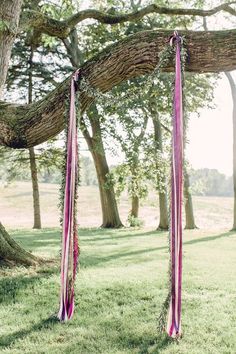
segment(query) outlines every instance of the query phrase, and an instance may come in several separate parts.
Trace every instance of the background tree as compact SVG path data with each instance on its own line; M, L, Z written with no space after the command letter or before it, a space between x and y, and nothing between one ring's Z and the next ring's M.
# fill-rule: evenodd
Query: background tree
M34 217L34 221L33 228L37 229L41 229L41 223L40 202L39 191L38 176L36 160L34 147L30 147L29 150L30 167L33 195L33 203ZM28 85L28 104L32 103L33 99L33 59L34 51L32 45L30 48L29 66Z
M45 40L40 47L34 49L32 42L32 32L19 36L12 52L12 61L9 68L9 74L7 80L8 97L17 97L21 102L28 101L28 103L32 103L34 99L39 98L56 86L56 81L54 78L59 73L68 73L68 68L65 64L65 57L60 49L53 50L57 53L58 58L62 59L62 63L59 63L52 61L51 53L53 44ZM33 202L33 209L34 215L33 228L41 229L40 201L38 180L37 163L36 158L39 159L39 153L42 153L45 149L38 148L36 154L34 147L28 149L29 156L29 164L31 175ZM19 163L16 163L17 166L21 165L24 159L23 165L27 168L28 159L26 157L19 153ZM52 167L52 164L55 159L51 159L49 163L45 161L45 153L42 160L45 165ZM52 141L49 148L52 153L53 151ZM56 159L58 150L59 149L55 148ZM16 161L17 152L14 157Z

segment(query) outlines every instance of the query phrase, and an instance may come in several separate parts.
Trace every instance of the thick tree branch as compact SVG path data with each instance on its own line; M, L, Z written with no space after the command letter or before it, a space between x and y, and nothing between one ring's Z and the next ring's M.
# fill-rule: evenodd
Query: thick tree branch
M111 14L93 9L89 9L82 11L80 11L69 18L62 21L50 18L39 12L33 11L29 11L23 15L22 23L27 22L30 26L35 28L38 33L45 33L49 35L58 37L62 39L67 37L72 29L79 23L87 19L94 19L102 23L112 25L129 21L135 21L140 19L147 15L155 13L157 14L173 16L197 16L204 17L211 16L223 11L236 17L236 10L229 5L236 4L236 0L231 2L225 3L208 10L181 8L173 8L163 7L153 4L147 6L139 10L126 14Z
M147 31L140 32L121 41L109 47L86 63L81 67L81 74L93 87L97 88L103 92L109 91L112 87L126 80L152 72L155 67L158 63L158 55L163 48L168 44L168 38L174 32L170 31ZM63 114L65 107L65 103L68 98L70 78L68 78L43 99L29 105L16 105L4 103L0 104L0 144L16 148L24 148L34 146L45 141L59 133L64 128L64 118ZM186 70L199 73L229 71L236 69L236 30L222 31L182 32L181 34L185 36L189 55L186 66ZM80 97L82 110L84 112L94 99L90 97L84 92L82 92ZM166 71L173 71L173 60L163 69Z

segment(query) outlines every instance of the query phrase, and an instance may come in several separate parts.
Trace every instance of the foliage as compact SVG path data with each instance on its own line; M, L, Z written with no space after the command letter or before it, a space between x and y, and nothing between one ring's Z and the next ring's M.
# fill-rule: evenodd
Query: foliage
M24 103L28 101L28 90L29 82L28 84L29 73L31 73L33 80L33 100L42 98L47 93L54 89L63 77L72 71L68 64L66 58L65 53L62 46L58 46L50 49L42 45L36 49L34 49L34 56L31 64L30 61L31 49L28 43L28 37L23 33L15 42L12 51L12 59L9 67L6 85L7 89L6 98L10 98L16 101Z
M0 179L8 183L15 180L31 180L29 164L30 163L28 150L14 150L4 147L0 147ZM55 148L52 142L47 144L43 147L36 148L35 151L38 171L39 173L39 181L46 182L53 181L58 183L58 171L60 168L62 160L62 152L61 148Z
M114 186L116 195L117 195L118 199L124 191L127 190L130 197L135 196L141 198L145 198L148 193L148 186L147 182L145 178L146 174L146 170L144 165L139 162L137 165L133 166L135 168L135 172L131 170L132 166L127 163L123 163L112 168L110 173L108 177L108 181Z
M127 220L130 227L137 227L139 228L143 226L144 225L144 221L141 219L130 214L129 213Z
M0 147L0 183L6 185L15 181L29 181L31 178L29 166L29 154L27 150L22 150L18 151L10 149L4 147ZM46 183L61 183L61 172L63 153L62 148L58 147L56 148L53 143L49 143L43 148L35 149L38 172L39 182ZM80 155L80 165L81 185L86 186L93 185L97 185L96 171L95 170L94 165L89 157Z

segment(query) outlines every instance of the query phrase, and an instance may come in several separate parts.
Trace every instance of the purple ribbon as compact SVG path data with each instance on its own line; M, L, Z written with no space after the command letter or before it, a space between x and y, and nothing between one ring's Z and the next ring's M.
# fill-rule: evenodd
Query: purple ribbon
M60 307L58 317L61 321L67 321L72 317L74 310L74 286L79 252L78 243L77 222L75 213L76 193L76 185L78 177L78 153L76 115L75 99L76 89L76 83L78 82L79 70L74 73L71 80L70 97L70 110L68 127L67 144L66 175L64 198L63 220L62 241L61 270L61 282L60 303Z
M176 46L175 71L175 78L173 120L172 152L171 181L171 212L170 235L171 276L171 293L167 326L167 332L170 337L177 337L181 335L181 299L182 277L182 201L183 179L183 116L182 93L181 64L180 46L182 41L177 32L174 33L170 40L170 44Z

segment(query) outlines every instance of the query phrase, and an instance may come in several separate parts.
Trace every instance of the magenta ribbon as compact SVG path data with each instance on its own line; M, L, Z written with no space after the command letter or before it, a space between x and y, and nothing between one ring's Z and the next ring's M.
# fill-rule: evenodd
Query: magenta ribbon
M173 124L172 147L171 185L171 211L170 234L170 245L171 267L171 292L167 325L167 332L170 337L179 337L181 334L181 299L182 277L182 205L183 183L183 114L182 91L181 66L181 53L180 55L181 39L176 31L170 40L170 44L176 46L175 71L175 81L173 109Z
M67 321L72 317L74 310L74 286L79 253L77 225L75 204L76 202L76 186L78 178L78 153L76 113L75 101L76 87L77 81L78 83L79 70L73 74L71 81L70 96L70 110L68 126L67 141L66 175L64 195L63 221L62 240L61 271L61 282L60 303L60 307L58 317L61 321Z

